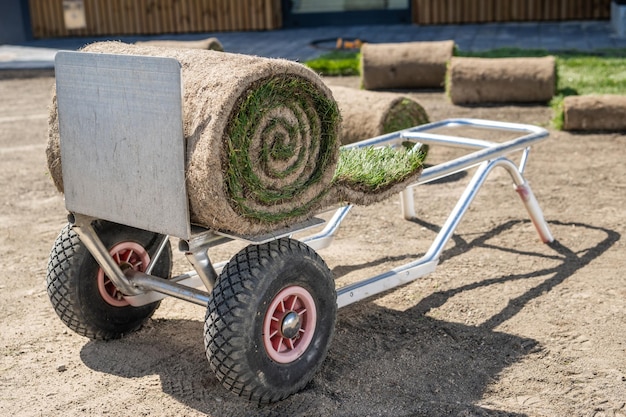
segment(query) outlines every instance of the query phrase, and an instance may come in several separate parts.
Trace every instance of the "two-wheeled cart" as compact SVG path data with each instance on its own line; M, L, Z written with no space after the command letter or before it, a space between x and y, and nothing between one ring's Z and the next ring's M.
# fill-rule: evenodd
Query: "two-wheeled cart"
M427 252L411 262L336 290L331 271L315 251L330 245L339 226L351 210L351 205L339 207L328 221L318 218L261 236L243 236L195 227L190 221L185 184L185 144L182 125L181 74L179 62L166 58L61 52L56 57L57 98L66 209L70 212L68 223L54 243L48 267L48 292L54 308L64 323L79 334L96 339L114 339L140 327L153 314L161 299L170 296L207 307L205 322L205 347L210 366L225 387L255 402L277 401L305 387L324 360L333 331L337 309L412 281L434 271L444 247L489 174L498 166L506 169L543 242L554 240L535 198L523 175L531 145L547 137L547 130L535 126L474 119L449 119L369 139L349 146L402 146L406 142L465 149L464 155L425 169L419 180L400 193L402 215L407 219L415 218L413 188L477 166L475 173ZM435 133L441 127L515 132L516 137L503 143ZM208 250L231 240L247 241L248 245L225 263L213 264ZM179 238L179 247L193 267L193 271L172 277L171 238ZM291 235L317 226L320 231L297 241ZM130 91L120 87L119 79L133 77L137 85ZM512 153L522 154L517 164L508 158Z

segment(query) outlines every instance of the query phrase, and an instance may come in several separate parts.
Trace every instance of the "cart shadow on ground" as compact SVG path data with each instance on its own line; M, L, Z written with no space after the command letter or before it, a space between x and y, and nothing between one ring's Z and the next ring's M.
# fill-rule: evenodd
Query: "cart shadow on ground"
M529 252L490 244L489 239L527 222L513 219L470 241L454 234L454 245L442 254L441 263L479 246L530 256L549 257L557 266L530 271L524 267L520 268L523 272L495 277L441 291L432 292L407 310L401 311L382 307L372 302L362 302L342 309L339 314L335 336L323 367L304 391L276 404L257 406L235 396L222 388L208 366L203 347L203 325L201 321L160 319L151 321L144 329L124 339L111 342L88 342L81 351L81 358L85 365L96 371L128 378L158 376L159 382L147 377L146 385L159 383L163 392L185 405L212 416L280 416L284 415L305 416L407 415L416 416L447 415L471 416L522 415L477 406L488 387L503 370L531 354L541 352L542 346L535 340L495 331L497 326L515 316L532 300L553 289L611 248L621 238L620 234L612 230L580 223L548 222L557 232L570 227L597 237L595 246L587 248L570 248L557 241L549 245L550 254ZM510 301L503 309L481 324L476 326L436 319L426 314L460 293L497 284L543 277L541 282ZM335 275L345 274L355 266L340 266L335 268ZM418 220L414 222L436 232L437 226ZM365 268L389 259L358 266Z

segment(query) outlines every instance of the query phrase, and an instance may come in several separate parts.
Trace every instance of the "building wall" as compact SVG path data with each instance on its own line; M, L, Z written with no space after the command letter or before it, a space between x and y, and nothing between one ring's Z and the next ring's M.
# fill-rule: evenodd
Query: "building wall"
M84 13L84 26L70 27L64 18L63 0L0 0L0 42L18 41L31 36L35 38L124 35L151 35L173 33L195 33L229 31L272 30L287 26L311 26L410 22L423 25L436 24L525 21L610 19L610 0L363 0L72 0L80 3ZM25 10L26 20L21 17L22 9Z
M21 0L2 0L0 3L0 44L11 43L18 43L23 42L30 38L30 31L27 24L28 20L28 16L24 16L24 13L27 13L27 8L25 2Z
M412 0L412 19L414 23L423 24L475 23L494 22L527 21L548 21L610 19L610 0Z
M69 28L65 22L63 4L62 0L28 0L33 37L38 38L77 36L143 35L179 33L196 33L222 31L244 31L277 29L282 27L281 0L87 0L77 1L83 6L85 25L81 28Z

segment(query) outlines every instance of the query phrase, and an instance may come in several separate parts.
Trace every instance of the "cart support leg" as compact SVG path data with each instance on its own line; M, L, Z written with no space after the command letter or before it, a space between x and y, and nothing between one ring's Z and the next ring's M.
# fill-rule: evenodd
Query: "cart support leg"
M515 164L508 159L503 158L498 161L498 165L503 167L510 173L515 185L515 190L520 197L526 208L530 218L534 225L543 243L550 243L554 241L554 238L545 219L542 211L528 183L521 173L526 161L522 161L519 170Z
M108 251L96 233L92 225L93 218L76 214L69 216L69 220L73 225L73 229L78 235L81 241L87 248L96 261L110 280L122 293L130 295L139 294L141 291L134 287L132 283L128 280L121 269L109 254Z
M528 183L522 175L516 165L508 159L503 157L490 161L483 162L474 176L445 224L442 228L442 232L446 230L450 231L447 236L441 236L444 245L458 225L469 205L473 200L478 191L491 171L498 166L505 168L510 175L514 183L516 192L519 194L537 231L542 242L547 243L553 242L554 238L546 222L541 209ZM400 193L400 198L402 213L405 219L411 219L417 217L414 208L413 187L409 187ZM435 243L440 240L439 237Z
M194 268L208 291L212 291L217 278L217 274L209 258L207 248L200 247L185 252L185 256Z
M547 243L552 242L554 239L544 218L541 210L528 184L520 172L515 164L508 159L503 157L490 161L486 161L481 164L470 182L430 248L428 254L438 259L443 249L443 248L452 235L486 179L493 169L497 167L501 167L505 168L512 178L517 190L523 190L524 194L522 200L537 231L542 242Z
M319 250L328 247L332 243L335 234L344 218L345 218L351 209L353 205L347 205L337 209L335 213L326 226L322 231L315 235L304 238L301 241L315 250Z
M526 181L522 184L516 185L515 190L519 195L523 202L536 229L543 243L550 243L554 241L554 238L545 220L541 209L530 187Z
M413 187L406 187L400 194L400 203L403 217L408 220L413 219L417 217L415 212L414 199Z
M162 254L166 247L168 242L169 242L169 236L164 234L155 252L154 256L151 257L150 263L147 268L145 272L147 274L151 274L159 258Z

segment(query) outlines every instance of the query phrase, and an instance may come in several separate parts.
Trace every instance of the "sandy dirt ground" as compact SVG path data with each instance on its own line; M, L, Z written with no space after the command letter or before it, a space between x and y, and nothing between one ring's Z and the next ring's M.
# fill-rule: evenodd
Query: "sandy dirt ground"
M112 342L96 342L74 334L57 318L46 293L45 275L50 248L67 219L62 196L54 190L45 165L47 113L54 78L49 74L16 78L3 72L0 87L0 416L11 416L464 416L626 416L626 253L623 235L626 231L626 137L620 134L573 134L551 130L551 137L533 148L526 173L557 241L550 245L541 243L505 171L493 172L442 255L437 271L411 284L339 310L335 336L325 363L305 390L281 402L265 406L250 404L223 389L208 367L203 344L204 308L172 299L165 300L150 321L137 332ZM319 251L337 279L337 286L385 271L423 255L472 175L439 184L417 187L415 196L418 219L403 220L397 198L373 206L355 208L343 224L332 246ZM442 91L414 93L434 121L450 117L475 117L548 126L552 111L544 106L460 107L451 105ZM233 242L209 252L215 261L226 260L240 248ZM181 254L175 253L175 272L192 269ZM327 82L358 87L356 78L338 78ZM431 161L448 158L450 151L434 149Z

